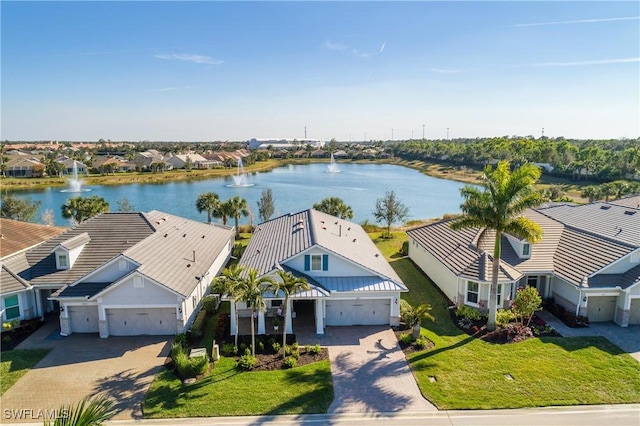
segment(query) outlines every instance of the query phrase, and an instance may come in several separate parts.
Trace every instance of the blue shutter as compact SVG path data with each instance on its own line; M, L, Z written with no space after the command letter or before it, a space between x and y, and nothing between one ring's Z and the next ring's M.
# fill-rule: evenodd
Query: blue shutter
M305 255L304 260L304 269L305 271L309 271L310 269L310 255Z
M324 254L322 260L323 258L323 262L322 267L323 271L327 271L328 269L328 264L329 258L327 254Z

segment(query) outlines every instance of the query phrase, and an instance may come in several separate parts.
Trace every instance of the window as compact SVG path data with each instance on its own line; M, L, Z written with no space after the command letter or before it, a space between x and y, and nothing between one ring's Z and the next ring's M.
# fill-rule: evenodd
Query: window
M531 247L530 243L525 243L523 246L523 253L522 251L523 256L530 256L530 253Z
M58 254L58 267L61 268L68 268L68 259L66 254Z
M311 270L317 271L322 270L322 256L320 255L311 255Z
M538 276L530 276L528 277L527 278L527 285L531 287L537 288L538 280Z
M196 296L192 296L192 301L193 309L195 309L197 305L197 300Z
M497 308L502 308L502 285L498 285L497 288Z
M473 304L478 304L479 286L480 285L476 282L468 281L467 286L466 301Z
M7 320L11 320L20 317L20 311L19 304L18 295L13 295L4 298L5 314Z

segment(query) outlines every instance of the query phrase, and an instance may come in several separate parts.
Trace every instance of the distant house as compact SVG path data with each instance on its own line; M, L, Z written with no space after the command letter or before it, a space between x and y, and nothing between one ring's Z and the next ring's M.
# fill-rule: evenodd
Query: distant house
M0 231L1 235L0 254L1 271L0 280L1 318L2 322L7 321L30 319L36 317L42 317L46 311L46 307L51 303L47 299L35 299L32 286L19 274L26 267L26 259L24 252L65 231L66 229L0 218Z
M312 320L317 334L323 334L325 326L374 325L397 325L399 321L399 302L401 293L408 291L405 285L360 225L312 209L282 216L258 225L239 263L242 267L256 269L260 276L276 276L277 270L284 270L306 279L310 285L310 290L293 295L289 300L288 312L296 312L298 318L306 318ZM272 310L283 305L283 294L264 293L268 309ZM265 315L258 315L258 333L265 333ZM296 320L287 323L287 333L294 332L297 325ZM235 307L232 302L231 329L235 330ZM239 303L240 312L247 316L246 305Z
M168 157L165 159L166 163L170 165L174 168L183 169L181 168L186 168L188 162L191 161L191 167L194 169L205 169L214 167L220 164L214 160L209 160L199 154L191 153L189 154L179 154Z
M70 158L66 158L58 160L64 167L63 173L69 175L73 175L74 164L74 160L77 168L77 173L80 175L86 175L88 172L88 167L83 163Z
M201 223L158 211L146 213L104 213L88 220L6 261L7 266L33 293L37 306L33 308L38 315L59 310L62 334L81 333L99 333L102 338L112 335L173 335L183 332L193 320L203 297L208 293L211 280L224 266L229 258L234 241L234 233L231 227Z
M542 241L534 245L509 235L502 236L502 252L499 274L498 308L506 308L514 297L518 287L534 286L543 298L550 298L575 315L587 316L591 322L614 321L619 325L640 324L640 194L626 199L582 205L558 203L526 211L524 215L540 225L544 232ZM489 289L492 278L492 241L488 241L478 250L478 237L480 229L453 231L449 226L449 221L442 221L408 231L409 239L409 256L456 305L466 305L486 310L489 298Z
M41 177L44 171L44 165L38 158L21 155L17 155L13 156L10 156L8 161L5 163L7 168L7 177Z

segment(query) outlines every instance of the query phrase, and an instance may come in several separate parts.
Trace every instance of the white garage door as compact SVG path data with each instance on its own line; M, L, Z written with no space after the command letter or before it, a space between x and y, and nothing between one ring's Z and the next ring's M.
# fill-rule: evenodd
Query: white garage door
M615 313L616 303L616 296L606 296L604 297L588 297L587 315L590 322L594 322L613 321Z
M363 299L359 300L340 300L326 301L326 315L325 324L329 326L358 325L382 325L390 323L390 299Z
M176 313L175 308L128 308L126 309L107 309L106 313L109 331L109 335L118 336L149 335L176 335Z
M640 299L631 299L630 311L629 324L640 324Z
M96 306L70 306L68 307L70 327L72 333L95 333L99 332L98 307Z

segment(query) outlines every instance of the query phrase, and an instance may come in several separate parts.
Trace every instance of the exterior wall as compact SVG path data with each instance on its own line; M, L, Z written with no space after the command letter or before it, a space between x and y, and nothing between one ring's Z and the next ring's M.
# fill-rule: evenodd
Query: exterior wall
M114 282L136 268L135 264L124 258L121 257L116 259L105 266L97 272L92 273L90 276L90 281L95 282Z
M137 274L129 277L113 289L102 296L102 304L107 305L113 305L121 307L131 306L158 305L168 305L175 306L176 302L176 295L144 277ZM139 288L134 288L134 277L141 278L143 286Z
M575 312L580 299L580 292L575 286L553 276L552 281L552 292L551 296L553 297L555 302L571 312Z
M598 273L607 274L621 274L638 265L640 261L639 249L621 258L616 262L613 263Z
M11 320L19 319L18 320L33 318L36 314L34 304L33 291L25 290L17 293L4 294L0 297L1 321L7 321L5 309L5 297L10 297L15 295L18 297L19 315L20 316Z
M356 276L376 276L376 275L363 268L360 267L341 258L319 248L314 248L306 252L297 256L285 263L285 265L313 277L324 277L339 276L343 277ZM318 270L313 270L305 271L305 255L315 255L313 254L320 255L328 254L328 271Z
M464 302L459 300L457 277L433 256L420 246L416 244L414 240L410 239L409 250L409 256L418 267L433 280L436 285L440 288L449 299L457 303Z

